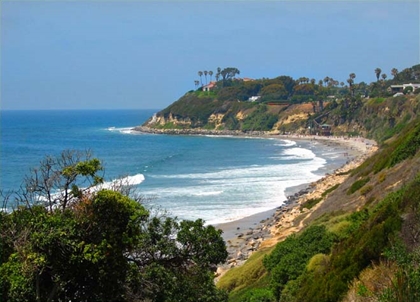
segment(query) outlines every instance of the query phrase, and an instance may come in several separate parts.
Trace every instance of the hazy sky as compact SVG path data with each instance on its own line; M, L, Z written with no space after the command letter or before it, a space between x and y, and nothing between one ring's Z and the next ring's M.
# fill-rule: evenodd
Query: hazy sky
M355 82L376 80L374 69L379 66L390 77L391 68L403 69L419 63L419 1L207 1L190 1L48 1L1 1L1 109L163 109L195 86L193 81L199 79L197 72L202 69L216 71L217 67L237 67L241 77L257 78L289 75L296 79L303 76L318 80L328 76L344 82L353 71L356 75Z

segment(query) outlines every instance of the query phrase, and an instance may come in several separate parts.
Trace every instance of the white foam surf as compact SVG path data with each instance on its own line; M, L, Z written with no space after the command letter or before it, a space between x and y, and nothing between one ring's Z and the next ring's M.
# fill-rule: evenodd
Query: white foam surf
M123 127L119 128L115 127L108 127L106 130L113 132L117 132L123 134L130 134L137 133L137 131L134 131L134 127Z
M126 186L133 186L141 184L145 179L144 175L142 174L138 174L131 176L127 176L115 179L96 186L94 188L95 191L102 189L111 189L121 185Z
M297 157L302 161L296 163L236 168L229 168L214 172L151 176L163 179L176 179L182 182L192 183L196 185L182 186L168 186L164 188L160 187L158 191L140 191L146 195L152 195L156 197L158 202L171 211L177 217L192 219L202 218L208 223L214 224L228 222L270 210L279 206L286 200L285 192L287 188L300 185L314 181L322 177L313 173L327 163L324 159L316 157L312 152L304 152L299 149L301 156ZM301 158L308 158L307 162Z

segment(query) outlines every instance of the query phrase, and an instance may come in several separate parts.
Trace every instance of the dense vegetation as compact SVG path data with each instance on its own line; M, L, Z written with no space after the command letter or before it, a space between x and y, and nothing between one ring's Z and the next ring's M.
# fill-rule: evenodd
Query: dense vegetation
M141 204L141 199L129 197L130 187L123 183L114 183L112 190L95 187L103 181L99 174L102 169L100 162L80 152L66 151L57 157L49 157L27 177L24 188L13 196L3 196L3 205L16 205L13 212L1 211L0 219L0 301L7 301L225 301L226 295L215 287L213 280L213 272L216 265L226 260L227 252L220 231L211 226L205 226L201 220L180 222L166 215L149 213ZM93 186L79 187L90 182Z
M244 287L233 286L247 268L233 269L219 283L220 287L230 290L230 301L418 301L420 290L420 260L418 256L420 251L418 236L420 232L420 176L418 162L420 156L418 140L420 121L417 117L410 122L405 122L405 126L389 139L382 138L383 143L381 149L362 165L350 173L341 196L336 202L343 203L354 196L362 196L365 204L355 212L344 212L337 203L335 212L327 212L311 223L303 232L288 237L271 251L264 251L265 256L259 267L254 267L251 278L256 281ZM301 205L301 209L305 208L309 209L332 192L340 191L340 187L334 185L319 199L312 199ZM409 180L396 187L400 188L384 195L381 188L395 186L403 180ZM307 237L307 234L316 228L323 228L314 233ZM311 246L313 238L317 244ZM391 102L393 98L381 101ZM351 298L346 297L352 292Z
M382 201L375 206L367 206L358 212L343 217L331 225L331 217L323 217L317 221L300 234L291 236L284 241L278 244L275 248L263 261L266 271L260 271L259 275L262 281L249 285L246 290L242 289L232 292L230 301L342 301L347 292L352 281L363 271L373 264L380 265L384 263L396 262L398 266L387 281L395 279L395 283L389 283L383 290L370 292L362 285L358 285L365 290L359 293L357 301L365 301L362 296L379 299L373 301L418 301L420 292L419 261L418 254L419 250L418 241L414 238L420 231L419 221L420 217L420 174L413 181L394 193L390 194ZM222 280L221 286L226 287L226 280ZM408 215L413 217L403 219Z
M332 187L323 194L321 198L311 199L301 205L301 209L310 209L336 191L340 199L335 198L335 210L327 212L314 221L301 233L291 236L272 249L256 252L244 266L230 271L219 281L218 286L230 291L229 301L418 301L420 290L420 249L418 237L420 233L420 176L418 165L420 154L419 136L420 130L419 109L420 97L409 95L394 97L385 89L387 85L414 82L414 74L418 73L419 65L394 75L394 79L389 81L379 80L366 87L372 98L347 97L327 103L322 111L319 105L307 119L307 125L314 121L329 123L339 135L362 135L376 139L382 146L377 153L349 174L345 185ZM325 227L325 234L332 240L330 245L318 245L326 250L318 252L311 249L311 239L304 235L315 227ZM354 206L352 211L346 212L339 206L350 200L359 200L359 207Z
M389 79L381 70L378 76L377 70L371 75L378 79L370 84L363 82L357 83L355 74L350 72L348 80L340 82L328 76L320 80L311 79L304 77L296 79L284 75L271 79L266 78L258 79L235 78L241 73L235 68L217 69L216 80L211 88L205 90L202 79L196 82L196 88L201 81L201 86L187 93L174 103L156 114L165 120L156 124L146 123L149 127L160 128L195 128L224 130L259 131L279 130L283 132L300 130L313 129L324 123L336 126L336 134L351 133L349 129L340 130L337 126L346 125L353 122L364 126L360 129L355 129L353 134L357 135L369 133L372 128L377 128L387 132L388 138L403 128L405 123L411 119L412 115L404 117L405 121L396 121L405 100L404 96L395 99L397 106L386 112L386 117L377 119L374 114L385 115L380 109L384 108L384 100L394 94L389 87L394 84L411 83L420 83L420 64L399 72L395 68L391 71L393 78ZM291 128L279 123L291 113L285 110L299 104L310 104L311 110L303 123ZM420 90L406 90L405 95L418 94ZM222 121L215 122L214 115L222 115ZM374 138L384 137L383 133L377 133ZM205 75L207 85L207 70L199 76ZM392 127L383 127L386 121ZM380 120L382 125L377 124Z

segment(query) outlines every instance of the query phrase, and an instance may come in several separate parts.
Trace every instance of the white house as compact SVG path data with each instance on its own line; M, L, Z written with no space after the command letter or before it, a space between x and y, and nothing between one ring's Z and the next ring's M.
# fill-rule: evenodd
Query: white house
M413 91L419 88L420 88L420 84L416 84L410 83L409 84L393 85L390 86L392 92L402 92L408 87L412 87Z
M202 87L202 91L209 91L213 89L216 85L216 82L212 82L214 81L211 82L208 84Z
M254 101L258 100L261 96L253 96L249 98L248 101L254 102Z

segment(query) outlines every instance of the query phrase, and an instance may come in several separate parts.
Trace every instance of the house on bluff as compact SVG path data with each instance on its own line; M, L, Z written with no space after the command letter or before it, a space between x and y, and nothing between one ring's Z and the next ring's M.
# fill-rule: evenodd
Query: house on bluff
M202 87L202 91L210 91L215 88L216 84L217 83L213 81L212 80L209 84L205 85Z
M408 84L392 85L391 84L390 89L392 93L404 92L405 89L409 87L411 87L413 91L419 88L420 88L420 84L416 84L410 83Z

